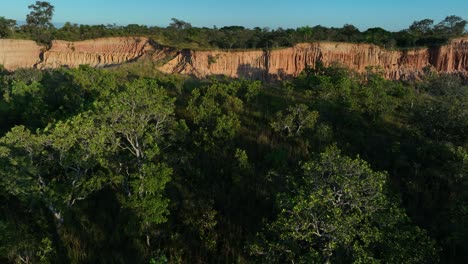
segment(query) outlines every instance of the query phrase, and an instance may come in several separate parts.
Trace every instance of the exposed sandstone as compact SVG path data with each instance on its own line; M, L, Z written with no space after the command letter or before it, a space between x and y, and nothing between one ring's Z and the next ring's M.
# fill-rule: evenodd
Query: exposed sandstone
M33 41L26 40L0 39L0 64L4 66L8 70L14 70L20 68L31 68L40 62L40 57L42 46L40 46Z
M429 51L425 49L402 52L385 50L375 45L341 43L321 42L298 44L293 47L269 51L245 51L219 52L215 51L205 52L184 51L159 69L164 72L171 73L193 74L198 77L205 77L211 75L225 75L236 78L240 77L256 79L263 79L267 78L280 79L290 76L296 76L307 67L315 67L317 62L322 62L326 66L337 64L350 68L361 73L365 72L368 66L380 67L384 72L385 77L391 79L414 78L422 74L423 68L429 65Z
M160 68L161 71L168 73L190 74L199 77L205 77L211 75L224 75L232 77L245 77L249 76L256 79L261 79L264 77L266 68L265 62L266 58L263 51L239 51L235 52L215 51L205 51L199 52L184 50Z
M105 38L75 42L71 42L58 40L53 41L50 49L43 53L43 60L39 66L41 68L56 68L61 66L76 67L82 64L86 64L95 67L102 67L122 64L137 59L153 50L147 38L141 37L119 37L117 38Z
M424 75L425 69L434 69L440 72L468 74L468 38L455 39L448 45L438 48L426 48L404 51L397 51L387 50L374 45L326 42L306 43L298 44L293 47L269 51L236 51L228 52L216 51L204 52L187 51L181 52L172 60L159 69L164 72L169 73L191 74L200 77L205 77L211 75L224 75L236 78L240 77L258 79L263 79L267 78L280 79L290 76L296 76L307 67L315 67L316 63L320 62L327 66L335 64L347 67L361 73L366 72L368 67L377 67L381 69L385 77L389 79L416 79Z
M305 43L296 45L292 47L267 51L256 50L250 51L201 51L179 50L160 46L143 37L117 37L75 42L59 41L53 41L50 48L41 54L41 47L31 41L21 40L0 40L0 62L10 71L21 67L54 68L62 66L75 67L85 64L95 67L103 67L121 64L143 58L149 59L156 62L162 72L171 73L189 74L198 77L206 77L212 75L224 75L236 78L240 77L252 79L282 79L292 76L296 76L306 68L315 66L318 61L327 66L335 64L344 66L361 73L365 72L369 66L380 68L387 79L416 79L421 77L428 68L445 73L458 73L468 76L468 38L460 38L452 40L448 45L436 48L425 48L405 51L387 50L375 45L326 42Z
M468 68L468 37L466 38L460 38L452 40L451 44L433 50L431 55L432 57L431 63L437 71L442 72L447 72L451 73L460 72L467 74Z

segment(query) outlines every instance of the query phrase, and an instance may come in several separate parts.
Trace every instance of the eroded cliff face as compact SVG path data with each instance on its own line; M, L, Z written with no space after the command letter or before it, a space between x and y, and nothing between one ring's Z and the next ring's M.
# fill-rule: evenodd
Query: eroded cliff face
M360 73L366 72L369 66L381 68L385 77L391 79L412 79L417 78L424 74L424 69L431 66L431 58L429 49L423 49L407 51L389 51L374 45L324 42L298 44L293 47L269 51L227 52L219 52L215 51L205 52L184 51L179 53L175 58L159 69L164 72L169 73L191 74L200 77L204 77L212 75L225 75L236 78L241 77L255 79L282 79L292 76L298 76L306 67L315 67L316 63L320 62L325 66L338 65L350 68ZM468 70L466 66L458 69Z
M468 76L468 38L453 39L450 44L439 48L427 48L404 51L394 51L383 49L375 45L325 42L309 43L298 44L293 47L269 51L254 51L242 52L238 51L228 52L220 52L216 51L204 52L185 51L180 53L159 70L168 73L192 74L198 77L205 77L211 75L225 75L236 78L241 77L255 79L282 79L292 76L298 76L306 67L315 67L317 62L321 62L324 66L339 65L352 69L360 73L366 72L368 67L376 67L382 70L385 78L398 80L403 79L417 79L424 75L427 70L434 70L447 73L459 73Z
M374 45L363 44L331 43L321 43L299 44L289 49L275 50L269 53L268 67L269 75L275 78L283 78L286 76L296 76L307 67L315 67L316 63L320 62L325 66L340 65L352 69L357 72L362 73L366 72L368 67L379 67L383 72L385 77L390 79L413 78L422 74L423 68L429 65L429 59L427 49L404 52L386 50Z
M0 64L4 66L5 69L10 70L14 70L20 68L32 68L41 61L40 56L42 51L41 51L44 47L40 46L33 41L27 40L0 39Z
M366 72L368 66L380 68L387 79L418 79L428 70L433 70L446 73L458 73L468 76L468 37L455 39L448 45L437 48L427 48L404 51L393 51L384 49L374 45L324 42L298 44L293 47L268 51L201 51L179 50L160 46L145 37L119 37L117 38L105 38L77 42L53 41L49 50L41 52L42 47L31 41L21 40L0 40L0 62L9 70L34 67L42 69L47 68L54 68L62 66L75 67L85 64L95 67L103 67L117 65L145 58L156 62L162 72L171 73L189 74L198 77L206 77L212 75L224 75L229 77L267 80L282 79L297 75L308 67L314 67L318 61L327 66L335 64L347 67L361 73Z
M70 42L57 40L52 42L51 48L44 52L42 62L37 66L40 68L56 68L61 66L76 67L80 65L85 64L95 67L102 67L122 64L137 59L153 50L147 38L139 37L120 37L118 38L105 38L75 42Z
M216 51L206 51L198 52L185 50L182 51L171 60L159 68L162 72L169 73L190 74L199 77L206 77L212 75L225 75L231 77L250 77L256 79L263 79L266 75L266 61L267 59L263 51L238 51L234 52Z
M431 55L432 59L431 63L437 71L442 72L454 73L458 72L462 72L468 75L468 37L464 38L453 39L450 45L443 46L437 49L432 50Z

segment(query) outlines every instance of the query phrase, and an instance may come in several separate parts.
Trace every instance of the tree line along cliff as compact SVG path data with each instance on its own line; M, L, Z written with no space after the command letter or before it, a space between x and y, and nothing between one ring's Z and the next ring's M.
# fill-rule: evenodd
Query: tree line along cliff
M35 5L28 6L31 12L26 18L26 24L18 25L15 20L0 17L0 38L31 39L43 43L50 44L52 40L80 41L105 37L144 36L155 38L159 43L179 48L198 49L272 49L282 47L290 47L299 43L321 41L348 42L373 44L390 49L399 48L409 48L447 44L452 39L466 35L465 28L468 22L459 16L451 15L437 23L432 19L428 18L413 22L408 28L394 32L388 31L380 27L375 27L362 31L351 24L346 24L341 27L327 27L319 25L294 28L280 28L275 29L255 27L251 29L236 25L210 28L193 26L188 22L179 19L173 18L167 27L151 26L132 24L124 26L112 24L104 25L79 25L67 21L61 28L56 28L51 22L54 12L54 6L47 2L38 1Z
M48 48L29 40L0 39L0 62L6 70L15 70L19 68L35 68L42 69L64 67L76 67L83 64L95 67L108 67L144 59L155 62L159 70L165 73L173 73L188 74L197 77L205 77L215 75L224 75L229 77L265 80L283 79L296 76L307 68L314 68L318 63L325 66L338 65L343 66L362 74L371 69L381 72L385 78L396 80L407 80L418 79L429 72L454 73L466 76L468 69L468 37L452 39L449 44L438 47L429 47L410 50L388 50L376 45L332 42L321 42L301 43L288 48L265 50L231 51L222 50L200 51L167 47L158 44L151 39L144 37L115 37L73 42L54 40Z
M57 28L51 23L56 8L50 3L45 1L38 1L29 6L30 12L26 17L26 24L18 25L15 20L0 16L0 63L8 70L14 70L18 68L56 68L61 66L74 67L85 64L95 67L106 67L146 58L156 62L162 72L189 74L199 77L218 75L267 80L282 79L297 75L305 69L320 64L327 66L338 64L349 68L359 73L364 73L370 68L375 68L389 79L416 79L431 71L466 74L466 33L465 28L468 22L461 17L453 15L448 16L437 24L431 19L416 20L406 29L396 32L390 32L378 27L368 29L362 32L352 25L346 24L341 28L329 28L321 26L311 27L307 26L294 29L245 28L240 26L215 27L211 29L194 27L188 22L174 18L166 28L132 24L126 26L108 25L78 25L67 22L63 27ZM23 39L34 40L47 46L43 47L31 41L10 39ZM414 48L409 51L399 51L394 48ZM239 49L252 49L252 51L239 51ZM219 51L225 49L234 51ZM197 51L201 49L209 51Z

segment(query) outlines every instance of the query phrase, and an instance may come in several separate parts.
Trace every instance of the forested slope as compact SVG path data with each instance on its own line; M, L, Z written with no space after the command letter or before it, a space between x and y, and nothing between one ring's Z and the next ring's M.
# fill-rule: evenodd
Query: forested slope
M417 83L392 82L371 71L362 76L340 67L321 67L306 70L292 80L275 83L220 78L203 80L157 73L150 64L136 63L112 69L96 69L84 66L74 69L37 70L27 69L1 73L0 128L0 262L59 263L248 263L324 263L376 262L391 263L466 263L467 178L468 90L463 80L456 76L434 74Z

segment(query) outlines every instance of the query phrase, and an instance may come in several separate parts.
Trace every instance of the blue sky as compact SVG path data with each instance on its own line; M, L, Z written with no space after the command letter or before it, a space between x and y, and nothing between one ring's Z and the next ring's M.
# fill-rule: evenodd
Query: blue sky
M184 20L195 26L218 27L229 25L239 25L249 27L293 28L307 25L311 26L318 25L340 27L347 23L355 25L362 30L371 27L382 27L389 30L398 30L406 28L414 21L432 17L437 23L448 15L458 15L468 20L468 0L322 0L233 0L229 1L215 0L167 0L163 1L153 0L49 0L51 4L55 6L54 22L61 23L68 21L76 23L89 24L112 24L125 25L131 23L162 26L168 26L172 17ZM24 21L26 15L29 11L27 6L36 1L30 0L0 0L1 5L0 16Z

